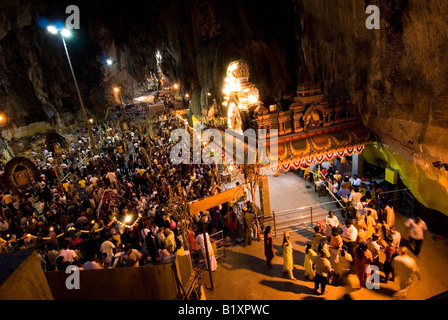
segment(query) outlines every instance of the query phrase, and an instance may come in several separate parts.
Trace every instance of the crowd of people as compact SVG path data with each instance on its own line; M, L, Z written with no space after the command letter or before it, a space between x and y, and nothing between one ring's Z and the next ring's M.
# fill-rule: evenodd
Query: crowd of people
M192 216L188 215L188 203L214 194L224 189L220 184L218 168L215 164L173 164L170 160L170 151L176 142L170 139L172 130L185 127L185 123L168 113L164 113L155 118L152 127L135 125L125 130L108 122L92 127L99 155L93 155L85 130L77 131L78 136L68 143L68 148L56 156L47 150L32 153L34 162L41 172L41 178L35 191L39 201L35 204L32 195L13 194L12 190L3 190L1 197L0 234L0 252L4 252L36 248L43 268L47 271L64 270L68 265L75 264L82 269L129 267L171 262L176 254L184 254L187 249L194 258L205 258L205 245L215 240L209 238L211 233L220 231L231 241L249 245L253 235L247 230L252 228L252 220L245 222L245 212L253 213L251 202L244 197ZM216 263L213 250L209 250L212 270L216 270Z
M310 280L314 281L315 290L317 294L324 294L326 285L345 285L351 288L371 287L376 279L386 283L398 276L401 290L394 294L398 297L405 297L415 277L420 278L418 266L414 258L409 254L408 247L412 249L413 255L418 258L424 238L424 234L428 229L424 221L419 217L408 219L405 224L409 231L409 244L403 247L401 234L394 225L395 215L393 208L389 206L383 190L378 184L372 184L371 188L362 190L362 181L357 175L342 177L338 171L334 171L332 165L328 161L322 164L320 173L315 174L315 180L324 187L327 186L339 202L344 220L340 221L333 211L329 211L325 220L320 220L314 228L313 241L306 244L304 264L304 275ZM296 280L293 274L293 249L289 237L289 233L285 232L283 238L283 271L288 274L289 279ZM267 266L271 266L273 255L271 228L265 230L265 253Z
M67 149L56 155L46 150L32 153L33 160L42 174L34 195L13 194L12 190L2 190L0 222L0 253L35 248L45 271L63 271L71 264L85 270L93 269L143 266L149 264L170 263L176 255L183 255L187 249L193 258L205 258L208 254L210 263L204 259L205 266L213 271L218 268L211 233L222 232L222 239L249 246L253 240L260 240L261 227L257 217L258 210L246 196L190 216L188 210L188 202L207 197L224 190L219 177L219 170L215 164L174 164L170 159L170 151L177 142L171 140L171 133L178 128L185 128L185 123L167 113L158 116L151 127L143 125L123 129L109 122L92 127L99 154L93 155L85 130L79 130ZM315 182L328 189L343 209L343 225L331 210L322 223L314 228L314 240L306 245L304 266L305 276L314 281L316 292L325 293L326 284L344 284L356 278L360 288L368 285L369 268L376 265L383 274L384 282L391 280L399 273L401 294L405 295L412 281L412 275L418 275L418 268L401 243L401 235L394 226L394 213L383 195L383 187L373 183L366 189L359 177L344 177L326 161L321 166L318 174L313 175ZM418 258L427 226L420 218L407 220L406 226L410 228L410 237L415 245L414 253ZM286 231L283 240L283 270L293 281L293 246ZM267 226L264 235L266 262L269 267L274 256L271 226ZM33 196L38 196L39 202L33 202Z

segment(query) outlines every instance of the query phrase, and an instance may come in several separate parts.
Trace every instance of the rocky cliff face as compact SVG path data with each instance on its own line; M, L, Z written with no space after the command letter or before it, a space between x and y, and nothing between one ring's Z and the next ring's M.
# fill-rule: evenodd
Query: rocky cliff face
M193 111L199 114L208 101L205 93L209 92L221 103L225 71L229 62L244 59L250 67L250 81L256 85L262 99L279 100L293 97L298 83L308 79L319 82L330 101L347 97L356 102L364 122L385 146L381 154L398 152L401 160L397 164L405 181L424 204L448 214L448 205L439 200L448 196L448 172L433 168L432 161L447 162L447 147L443 140L447 135L447 64L445 57L448 33L447 22L448 4L441 0L426 1L420 0L341 0L335 1L297 0L262 2L251 0L155 0L114 3L107 1L65 1L49 0L39 1L5 0L0 3L0 107L18 127L43 120L64 126L76 119L82 121L75 89L61 41L47 32L43 26L44 19L66 21L65 7L75 3L80 9L81 27L67 43L86 108L93 114L101 116L106 107L118 103L111 88L120 85L125 102L148 89L148 80L158 75L155 51L161 52L163 74L172 81L180 83L182 93L190 93ZM380 30L368 30L364 24L368 16L364 10L369 3L380 7ZM107 57L115 61L112 67L105 63Z
M35 2L10 0L0 3L0 105L7 118L6 127L18 127L40 121L49 121L56 125L63 124L65 119L73 121L80 112L75 89L65 54L61 39L50 35L45 28L39 26L40 18L44 17L46 10L52 11ZM101 78L95 67L96 62L91 47L94 45L84 41L88 38L81 33L75 41L83 43L83 49L69 48L82 92L91 109L98 107L101 103ZM92 72L87 74L89 68Z
M401 159L391 161L400 172L404 181L424 204L448 214L448 206L446 200L448 189L448 173L433 167L432 163L436 161L448 162L448 147L444 140L448 136L447 115L448 82L447 78L448 66L446 60L448 29L448 4L443 1L409 1L405 0L383 1L323 1L303 0L298 2L301 25L301 46L308 75L312 78L321 81L325 92L330 96L346 91L349 97L356 102L364 122L385 146L383 152L388 153L388 157ZM365 13L365 9L368 4L378 5L380 12L381 22L379 30L368 30L365 25L366 18L370 15Z
M68 48L86 107L96 113L111 105L118 103L112 92L113 86L120 86L126 102L148 89L148 81L158 75L155 53L159 51L162 56L161 67L165 76L173 82L180 82L183 93L196 93L193 97L193 108L196 113L201 113L201 107L207 104L206 92L213 92L213 98L222 99L222 90L227 64L234 60L245 59L251 67L251 81L258 85L262 96L280 99L294 94L299 68L299 44L293 5L290 1L278 3L260 3L256 1L192 0L186 1L160 0L113 3L103 0L93 2L85 0L73 1L46 0L24 5L21 0L8 0L0 3L0 65L0 101L17 127L34 121L49 120L59 123L73 119L71 113L79 110L76 92L67 62L61 40L46 31L45 25L58 20L63 24L69 15L64 12L69 4L75 4L80 8L81 26L67 42ZM113 66L105 65L107 57L115 61Z

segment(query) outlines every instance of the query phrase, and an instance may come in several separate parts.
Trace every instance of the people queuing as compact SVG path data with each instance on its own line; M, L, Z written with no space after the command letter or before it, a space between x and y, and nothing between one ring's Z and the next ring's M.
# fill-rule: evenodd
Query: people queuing
M405 297L413 281L414 276L419 277L418 267L414 259L402 244L402 236L394 225L395 219L394 209L389 205L383 188L377 182L364 184L362 179L355 175L351 177L341 175L338 171L334 171L330 161L326 161L319 166L310 167L316 174L306 177L317 182L320 188L328 188L331 198L338 201L338 207L342 209L342 217L346 219L341 223L331 210L324 221L314 227L313 241L306 244L304 265L306 277L315 282L315 289L317 294L323 294L327 283L339 285L349 285L359 288L366 287L374 280L372 268L377 268L382 278L381 282L395 281L396 276L400 278L400 291L394 296L399 297ZM424 234L428 229L425 223L420 217L408 219L404 225L409 231L409 249L418 259L424 238ZM357 280L357 284L353 284L353 275Z

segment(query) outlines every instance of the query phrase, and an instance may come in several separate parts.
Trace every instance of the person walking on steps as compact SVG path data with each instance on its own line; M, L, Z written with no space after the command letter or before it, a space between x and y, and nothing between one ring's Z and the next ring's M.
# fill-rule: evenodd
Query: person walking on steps
M414 248L413 252L418 259L420 254L424 238L425 231L429 230L428 229L425 222L419 217L417 216L415 220L411 218L409 219L405 222L405 226L409 228L409 237L410 239L409 244L414 244Z
M266 259L266 263L268 267L272 267L272 260L274 256L273 239L271 231L271 226L267 226L265 230L264 241L264 247Z
M282 246L283 248L283 272L288 274L290 280L296 280L296 279L293 275L293 249L292 244L290 240L289 233L285 231L284 234Z
M251 212L245 207L243 208L244 228L244 247L250 246L252 241L251 233L252 229L252 217Z
M313 266L315 270L315 279L314 277L315 285L315 290L318 295L325 295L325 288L328 281L328 278L333 270L331 264L323 250L322 250L313 258ZM320 286L320 294L318 290Z

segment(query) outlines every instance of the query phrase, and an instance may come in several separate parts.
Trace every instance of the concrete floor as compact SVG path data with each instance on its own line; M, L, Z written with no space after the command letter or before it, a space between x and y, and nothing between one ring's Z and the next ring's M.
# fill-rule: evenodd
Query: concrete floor
M305 234L291 232L291 238L294 249L294 274L296 281L289 280L282 271L282 251L281 244L282 238L281 233L274 241L275 255L272 268L267 268L265 262L263 242L253 242L251 246L245 248L240 245L233 245L225 248L226 256L218 259L218 270L212 273L213 290L208 290L211 288L208 272L204 272L203 279L206 286L205 294L208 300L338 300L347 292L345 288L328 285L324 296L316 296L314 290L314 283L305 278L303 265L305 245L313 239L311 233ZM425 300L448 290L448 247L440 240L433 240L434 233L428 232L425 239L419 259L416 259L421 272L421 281L416 280L409 292L407 300ZM329 196L319 198L314 192L314 188L310 189L305 188L308 183L292 172L269 178L270 189L271 211L285 210L330 201ZM392 294L399 290L398 279L394 282L381 283L380 289L376 290L361 289L350 293L354 300L390 300L395 299ZM403 224L407 218L396 212L396 225L403 238L407 238L406 229Z

